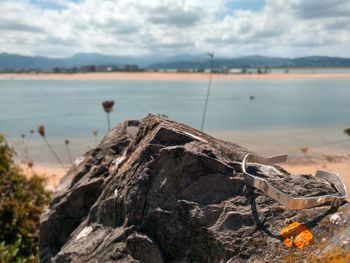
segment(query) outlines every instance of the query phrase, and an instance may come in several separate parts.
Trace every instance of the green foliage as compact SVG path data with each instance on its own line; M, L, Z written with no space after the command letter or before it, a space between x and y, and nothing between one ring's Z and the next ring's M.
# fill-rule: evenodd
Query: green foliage
M0 263L5 262L36 262L38 253L38 236L39 218L44 206L50 201L50 193L45 190L45 180L37 175L30 178L26 178L21 169L14 163L13 158L14 152L8 145L4 137L0 135L0 228Z
M38 258L34 256L32 256L28 258L24 258L18 255L19 253L20 248L21 244L21 239L19 239L12 245L5 245L5 242L1 242L0 245L0 263L7 262L22 263L37 262Z

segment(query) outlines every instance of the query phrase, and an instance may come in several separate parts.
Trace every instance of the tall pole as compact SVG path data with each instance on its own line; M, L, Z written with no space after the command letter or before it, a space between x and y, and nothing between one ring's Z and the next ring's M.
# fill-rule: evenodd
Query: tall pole
M71 153L69 146L69 140L67 139L66 138L65 142L67 153L71 164L73 164L73 161Z
M210 68L209 79L207 91L205 103L203 112L201 124L201 129L199 130L203 131L205 123L206 114L207 110L208 102L209 99L211 86L212 78L213 65L214 53L208 53L208 55L210 58Z
M110 131L110 116L108 111L107 113L107 117L108 127L108 131Z

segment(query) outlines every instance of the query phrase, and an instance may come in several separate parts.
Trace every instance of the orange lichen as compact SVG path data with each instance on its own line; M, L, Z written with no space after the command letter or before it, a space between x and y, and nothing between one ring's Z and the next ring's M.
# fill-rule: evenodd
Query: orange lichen
M298 222L293 222L282 230L280 233L281 236L285 238L284 243L286 247L291 248L293 244L299 249L304 247L305 246L309 245L310 241L314 238L312 234L305 226Z
M283 242L286 247L291 248L293 245L293 240L289 238L286 238Z

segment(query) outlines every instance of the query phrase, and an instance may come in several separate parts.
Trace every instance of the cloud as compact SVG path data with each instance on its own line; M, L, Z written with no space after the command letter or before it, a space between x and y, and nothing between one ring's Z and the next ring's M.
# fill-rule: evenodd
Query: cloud
M29 24L22 23L15 21L8 21L0 20L0 30L7 31L17 31L33 33L41 33L45 31L41 28L37 26L27 25Z
M112 29L111 32L116 34L117 35L121 35L135 33L140 29L135 25L127 25L121 26L120 24L115 26L115 29Z
M164 24L169 26L182 27L189 27L194 25L199 22L204 12L200 9L196 10L185 10L181 7L174 5L169 6L160 6L149 10L149 15L148 19L153 23L158 24Z
M343 48L350 45L350 34L348 30L350 23L350 2L341 0L328 1L322 0L272 0L260 1L254 0L255 5L250 8L248 2L240 9L242 0L180 0L175 2L170 0L150 0L146 1L132 0L83 0L79 1L63 0L19 0L15 1L3 0L0 6L0 35L0 52L8 52L35 55L58 56L68 56L75 53L90 52L119 55L175 55L181 53L203 53L214 50L218 55L229 56L251 55L255 54L293 57L311 54L345 56Z
M298 17L306 19L324 18L335 17L350 17L350 2L345 0L331 0L333 1L325 0L306 0L302 1L298 0L297 1L293 1L292 6L293 10Z
M348 30L350 27L350 19L342 18L338 19L335 19L330 21L325 24L325 28L329 30Z

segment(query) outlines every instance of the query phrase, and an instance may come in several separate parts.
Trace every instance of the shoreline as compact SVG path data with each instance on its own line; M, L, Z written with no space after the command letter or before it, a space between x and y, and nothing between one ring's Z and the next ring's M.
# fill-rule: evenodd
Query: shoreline
M71 73L73 74L59 73L0 73L0 80L207 80L209 73L185 73L155 72L113 72L109 73ZM350 74L346 73L342 74L328 73L286 73L258 74L221 74L213 73L212 78L216 80L239 80L244 79L273 80L296 79L343 79L347 80L350 79Z

